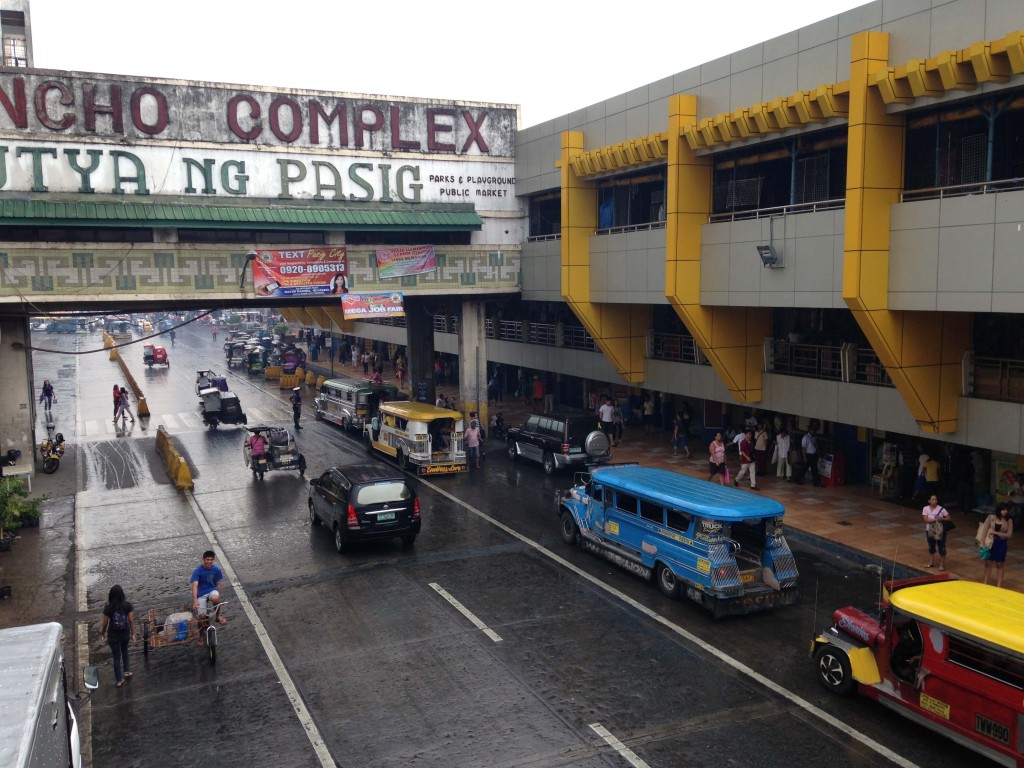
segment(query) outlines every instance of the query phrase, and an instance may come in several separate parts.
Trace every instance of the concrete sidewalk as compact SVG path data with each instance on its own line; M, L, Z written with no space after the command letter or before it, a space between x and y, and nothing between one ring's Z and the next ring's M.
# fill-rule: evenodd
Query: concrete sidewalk
M775 466L770 464L768 473L757 477L758 491L749 491L774 498L785 506L787 526L800 538L802 534L817 547L867 561L899 566L918 573L925 573L929 558L921 513L924 503L914 504L879 492L864 485L812 486L808 475L800 486L775 477ZM622 441L613 451L613 462L636 462L642 465L667 469L706 480L708 475L708 446L695 438L690 441L690 458L673 456L670 432L645 433L641 425L625 427ZM983 570L974 539L982 517L953 508L950 513L957 527L947 537L946 570L960 578L981 581ZM1018 591L1024 590L1024 552L1016 551L1024 537L1015 536L1010 539L1003 587ZM507 425L521 424L532 411L530 407L507 397L499 406ZM730 451L727 458L732 478L740 470L735 452ZM744 480L740 487L745 490L749 484ZM989 582L994 584L995 569Z

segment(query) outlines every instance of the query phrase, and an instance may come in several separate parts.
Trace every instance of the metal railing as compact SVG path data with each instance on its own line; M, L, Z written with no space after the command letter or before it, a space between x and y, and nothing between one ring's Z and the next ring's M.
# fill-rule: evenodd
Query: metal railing
M637 224L627 225L605 228L599 228L595 230L595 235L605 235L654 230L659 229L664 229L666 225L666 221L661 221L649 222Z
M524 342L523 325L522 321L514 321L500 320L496 331L498 339L507 341L520 342Z
M596 351L597 347L595 341L583 327L579 326L570 326L568 325L563 327L563 340L562 347L590 351Z
M527 242L534 242L555 241L561 239L561 232L557 233L542 235L527 236Z
M725 222L752 219L776 217L780 216L840 209L845 206L845 198L834 199L771 207L729 212L716 213L709 215L709 223Z
M973 382L970 396L977 398L1008 402L1024 403L1024 361L1020 360L980 357L975 357L973 363Z
M775 373L821 379L835 380L839 381L844 380L842 361L843 348L839 346L796 343L773 338L773 352L770 370Z
M648 357L652 359L680 362L691 364L709 364L705 357L699 354L699 349L693 337L685 335L669 334L650 332L648 336Z
M528 343L547 346L557 346L557 336L556 325L552 324L538 323L528 323Z
M857 348L853 378L855 383L892 387L895 386L874 350L869 348Z
M946 186L905 191L901 195L901 202L947 198L979 194L983 194L1024 189L1024 178L1017 178Z

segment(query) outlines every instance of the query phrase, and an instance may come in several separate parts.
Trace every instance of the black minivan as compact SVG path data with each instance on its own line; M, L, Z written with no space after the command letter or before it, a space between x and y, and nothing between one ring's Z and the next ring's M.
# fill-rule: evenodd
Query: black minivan
M421 528L420 506L415 490L402 472L383 463L338 466L327 470L320 477L311 480L308 500L311 525L316 528L321 523L331 528L338 553L345 552L351 543L400 537L405 546L412 545Z
M514 461L522 457L538 462L549 475L564 467L583 468L607 460L611 454L609 437L599 430L599 421L595 415L576 413L532 414L520 428L509 428L506 439L509 458Z

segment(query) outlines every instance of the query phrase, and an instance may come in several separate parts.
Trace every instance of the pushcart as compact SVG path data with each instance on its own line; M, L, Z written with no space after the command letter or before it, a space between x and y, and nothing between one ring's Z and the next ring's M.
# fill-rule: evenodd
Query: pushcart
M188 604L180 608L157 607L148 609L142 616L143 655L148 658L150 649L192 644L203 647L206 651L211 665L216 663L218 644L218 630L224 627L218 623L219 611L227 603L221 602L205 617L199 617L193 614Z

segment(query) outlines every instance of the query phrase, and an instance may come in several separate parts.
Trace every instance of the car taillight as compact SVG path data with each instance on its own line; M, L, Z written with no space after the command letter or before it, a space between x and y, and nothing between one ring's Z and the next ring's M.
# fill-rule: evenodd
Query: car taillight
M412 520L420 520L421 516L420 511L420 505L417 497L414 502L412 513Z
M349 528L359 528L359 523L354 506L350 503L347 509L347 519L346 523Z
M561 451L562 453L567 455L570 451L570 447L568 443L563 443L561 447Z

